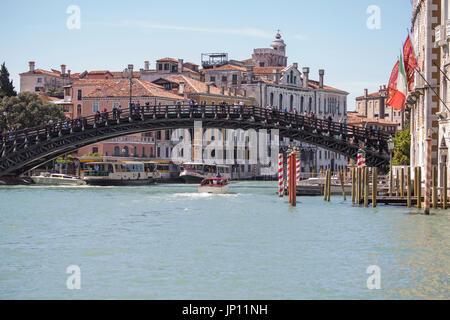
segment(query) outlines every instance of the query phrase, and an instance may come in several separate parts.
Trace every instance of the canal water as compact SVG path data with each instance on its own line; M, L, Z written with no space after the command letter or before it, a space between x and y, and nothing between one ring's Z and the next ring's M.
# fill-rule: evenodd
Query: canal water
M289 208L287 200L275 196L276 184L271 182L241 182L231 184L231 194L223 195L198 194L194 185L161 185L146 187L0 187L0 299L423 299L449 299L450 241L450 212L437 211L433 216L419 215L412 209L381 206L375 209L354 207L348 202L343 204L342 197L332 197L330 204L318 197L299 198L296 209ZM69 290L66 285L67 277L66 268L72 264L80 267L81 290ZM379 266L380 289L368 290L367 279L375 274L366 272L369 266Z

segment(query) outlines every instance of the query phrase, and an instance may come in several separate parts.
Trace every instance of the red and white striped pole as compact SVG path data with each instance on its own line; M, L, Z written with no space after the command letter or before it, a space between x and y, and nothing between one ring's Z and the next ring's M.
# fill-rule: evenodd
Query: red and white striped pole
M300 158L296 158L296 181L299 182L300 182L301 177L300 176L301 169L300 166L301 168Z
M287 172L286 176L287 184L287 190L289 191L290 175L290 160L289 162L290 153L288 153L287 156Z
M284 179L283 160L283 153L279 153L279 159L278 168L279 166L278 173L278 193L280 197L283 197L284 195Z
M431 156L432 150L432 141L431 132L429 132L427 137L425 141L426 141L426 171L425 192L425 201L424 212L425 216L430 214L431 187L431 174L432 160Z

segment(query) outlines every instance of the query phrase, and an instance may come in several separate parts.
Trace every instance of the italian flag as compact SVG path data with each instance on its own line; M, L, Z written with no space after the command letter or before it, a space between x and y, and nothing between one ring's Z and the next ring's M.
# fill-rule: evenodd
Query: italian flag
M400 57L398 75L397 79L396 88L391 99L390 99L388 104L392 107L397 110L401 110L403 111L405 107L405 102L407 94L407 79L405 71L403 58L401 55Z

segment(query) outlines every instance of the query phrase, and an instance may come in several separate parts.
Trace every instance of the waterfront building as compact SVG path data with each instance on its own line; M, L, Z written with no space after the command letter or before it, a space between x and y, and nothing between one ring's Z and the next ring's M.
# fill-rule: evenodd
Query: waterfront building
M433 47L435 56L432 56L440 61L437 64L441 70L436 71L438 78L437 82L438 86L436 89L439 93L442 101L438 100L439 108L439 112L437 112L437 118L433 119L435 125L436 119L438 122L438 139L437 143L438 147L437 164L439 167L439 182L442 187L442 166L449 166L448 152L448 148L450 144L450 89L449 87L450 83L448 79L450 79L450 57L449 52L450 30L450 0L441 0L435 11L434 11L437 19L436 24L434 27L434 40Z
M79 73L71 74L71 70L66 70L66 65L62 64L60 70L53 69L49 70L41 69L36 69L34 61L29 61L29 70L20 74L20 92L34 92L32 93L46 92L51 89L55 91L62 91L63 87L72 83L79 79Z
M438 117L441 111L444 111L440 103L439 96L442 96L440 67L441 69L441 49L439 45L441 38L442 33L436 32L435 30L443 31L441 27L442 0L413 0L412 33L412 40L421 76L416 70L415 79L415 84L408 96L406 108L410 109L411 129L411 151L410 158L412 167L419 166L425 169L426 149L426 138L429 132L432 138L432 152L431 157L433 166L438 164L439 132L439 124ZM421 78L426 78L426 82Z
M386 86L380 86L379 91L370 94L366 88L364 92L363 96L356 97L356 112L359 116L353 115L359 118L363 117L371 121L363 121L363 123L371 122L373 127L377 122L377 126L384 127L380 129L391 129L392 127L391 123L396 124L394 132L403 130L405 119L404 111L396 110L386 104ZM348 114L348 115L350 119L350 114ZM357 123L356 119L354 122Z
M318 81L312 80L310 76L310 67L304 67L300 70L297 62L288 66L286 52L287 46L278 32L269 48L254 49L251 59L241 61L227 60L216 65L212 64L201 70L206 82L211 83L224 91L228 91L254 98L257 105L262 107L273 106L284 108L288 111L300 114L309 114L313 112L320 119L331 116L334 121L340 121L346 117L347 109L347 100L348 92L325 85L325 70L318 70ZM296 145L305 150L305 160L301 165L301 170L305 174L330 168L334 170L344 167L347 163L347 159L331 152L328 158L328 151L308 145L286 140L283 145ZM314 156L310 155L311 150L316 150Z
M202 79L199 71L199 67L197 64L190 62L186 62L182 59L164 58L156 60L156 69L150 69L150 65L149 61L144 61L144 68L140 70L139 75L139 79L147 81L153 81L157 79L171 75L181 75L198 80Z

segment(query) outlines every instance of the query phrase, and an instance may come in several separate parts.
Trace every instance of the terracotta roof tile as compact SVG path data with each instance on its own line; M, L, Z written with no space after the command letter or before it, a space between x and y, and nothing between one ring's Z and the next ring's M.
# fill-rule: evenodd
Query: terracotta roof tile
M96 90L87 95L86 98L93 98L116 97L129 97L129 79L114 79L108 80L102 79L100 80L92 80L91 85L95 85L97 86ZM150 82L136 79L133 80L134 84L132 92L132 97L154 97L167 98L177 100L183 100L183 97L172 93L167 91L162 87ZM91 81L90 79L85 81Z

